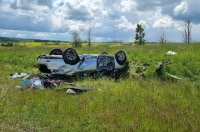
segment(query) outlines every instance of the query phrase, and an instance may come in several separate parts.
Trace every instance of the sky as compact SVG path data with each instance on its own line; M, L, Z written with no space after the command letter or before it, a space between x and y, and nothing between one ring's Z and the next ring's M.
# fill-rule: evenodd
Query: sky
M182 42L182 32L185 20L191 19L192 23L192 41L200 41L199 33L200 31L200 9L199 11L200 0L0 0L0 36L7 37L28 38L71 41L72 39L71 33L75 31L79 32L82 40L87 40L87 31L90 26L92 29L92 41L98 42L113 41L118 41L129 42L134 41L136 24L142 24L146 32L145 40L153 42L159 41L161 35L164 34L167 41L172 42Z

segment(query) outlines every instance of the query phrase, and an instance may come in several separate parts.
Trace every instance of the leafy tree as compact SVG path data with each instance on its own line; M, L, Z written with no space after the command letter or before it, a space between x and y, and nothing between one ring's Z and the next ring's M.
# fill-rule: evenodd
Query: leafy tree
M141 24L137 24L136 31L135 39L135 43L140 45L145 44L145 40L144 39L145 36L144 29Z
M82 45L82 41L78 32L74 31L73 33L72 31L72 40L73 38L72 42L72 46L75 47L81 47Z

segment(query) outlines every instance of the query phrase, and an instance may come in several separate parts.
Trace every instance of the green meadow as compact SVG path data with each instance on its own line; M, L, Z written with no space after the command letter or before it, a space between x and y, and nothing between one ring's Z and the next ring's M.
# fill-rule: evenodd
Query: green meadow
M93 90L79 95L69 95L62 91L55 90L69 87L65 83L55 89L33 90L22 91L15 86L20 86L21 79L9 79L8 75L12 73L22 72L27 73L38 71L36 58L40 55L49 53L52 48L59 48L63 50L71 45L63 43L55 45L51 44L31 43L22 44L15 44L14 47L0 47L0 131L4 132L9 131L99 131L188 131L200 131L200 44L194 44L187 45L183 44L147 44L143 46L128 45L122 44L96 44L91 47L84 46L79 48L75 48L79 54L83 54L100 53L104 51L113 54L119 50L125 51L130 65L128 76L115 81L107 77L100 77L96 78L88 77L72 81L78 86L88 87ZM163 80L159 80L155 75L156 65L163 60L171 61L173 63L165 67L165 73L169 73L182 79L179 80L172 79L166 76ZM138 77L134 74L137 68L146 63L150 65L143 73L144 77ZM167 51L173 51L177 52L177 56L164 56Z

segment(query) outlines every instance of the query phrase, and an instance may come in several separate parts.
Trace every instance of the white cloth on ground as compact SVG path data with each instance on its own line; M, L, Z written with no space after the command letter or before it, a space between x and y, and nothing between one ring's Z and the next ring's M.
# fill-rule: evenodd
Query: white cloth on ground
M32 84L31 88L35 88L44 89L44 87L42 83L42 80L38 77L32 79Z
M22 78L28 75L25 73L14 73L16 74L11 74L10 73L9 78L13 79L18 78Z

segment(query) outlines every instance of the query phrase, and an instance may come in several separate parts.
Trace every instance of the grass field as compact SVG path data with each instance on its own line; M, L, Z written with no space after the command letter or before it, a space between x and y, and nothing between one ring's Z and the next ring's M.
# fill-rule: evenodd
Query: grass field
M20 85L20 79L12 80L7 77L10 73L23 72L36 72L39 70L33 66L37 64L36 59L38 55L44 54L48 54L50 50L54 47L65 49L65 45L44 46L32 44L28 45L18 46L10 48L0 47L0 131L121 131L200 131L200 44L185 45L181 44L177 45L170 44L162 45L147 45L143 46L123 45L101 45L90 47L75 48L79 54L86 53L100 53L103 51L113 54L118 50L124 50L130 63L130 76L126 78L122 78L116 82L106 77L96 78L98 79L88 78L75 81L77 86L82 86L89 87L94 90L78 95L68 95L64 92L53 89L37 90L30 90L22 92L16 86ZM155 75L155 70L156 64L163 60L171 60L172 64L165 69L166 72L177 76L183 79L177 81L165 77L165 81L159 81ZM133 78L136 67L145 63L151 64L144 73L144 78ZM177 56L163 56L169 50L177 52ZM58 88L64 88L68 85L62 85Z

